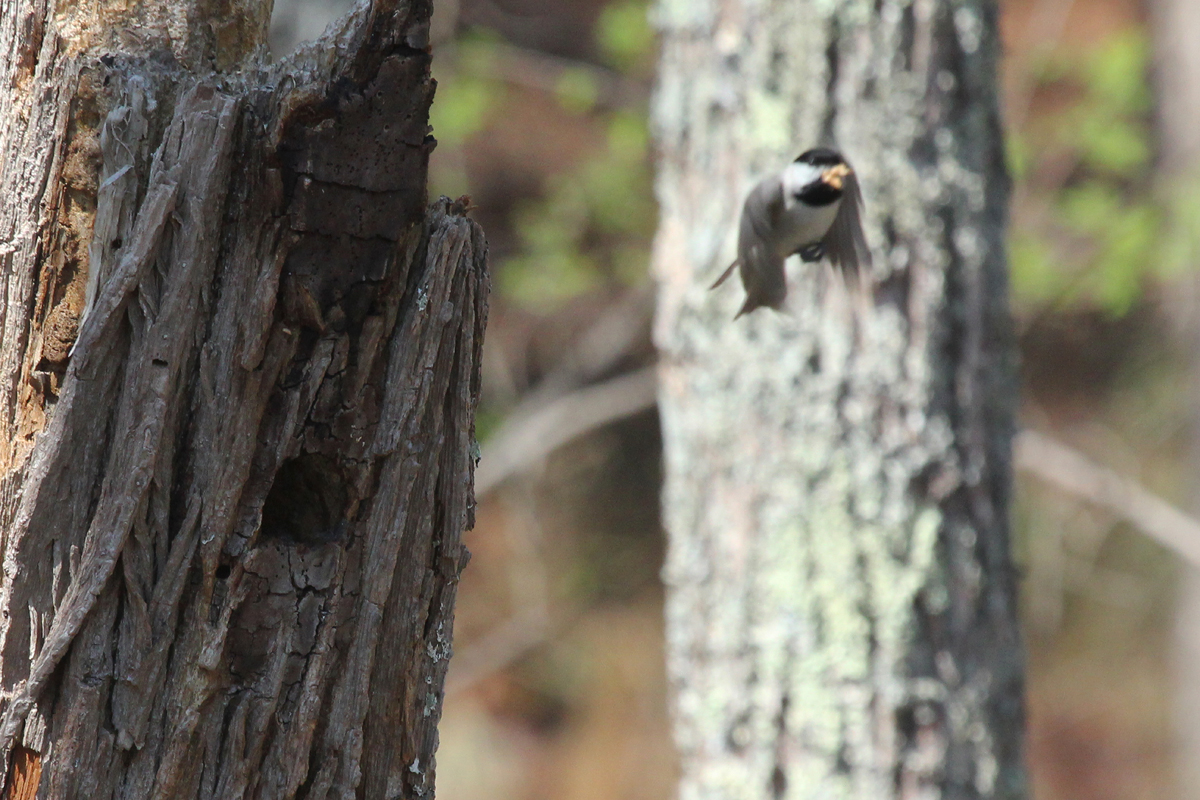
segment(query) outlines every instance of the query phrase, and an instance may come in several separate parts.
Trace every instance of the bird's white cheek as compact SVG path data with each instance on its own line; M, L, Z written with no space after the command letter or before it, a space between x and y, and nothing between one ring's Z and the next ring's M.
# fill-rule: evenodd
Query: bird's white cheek
M796 202L794 196L806 186L820 178L822 169L802 162L793 162L784 169L781 177L781 181L786 207Z

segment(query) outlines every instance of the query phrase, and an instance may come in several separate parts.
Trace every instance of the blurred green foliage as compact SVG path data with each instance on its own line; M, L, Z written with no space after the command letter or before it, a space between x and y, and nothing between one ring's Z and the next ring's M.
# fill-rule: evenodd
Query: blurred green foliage
M1085 57L1069 57L1059 52L1045 59L1037 71L1037 90L1059 100L1056 108L1040 115L1037 123L1010 133L1009 164L1022 189L1017 196L1029 209L1016 208L1010 244L1014 297L1019 307L1031 310L1050 306L1099 308L1116 315L1125 314L1141 295L1149 279L1170 273L1185 261L1180 249L1172 196L1165 197L1152 180L1151 99L1147 81L1149 45L1144 31L1132 30L1110 38ZM1048 214L1027 213L1045 206Z
M601 82L630 85L648 79L653 68L654 35L647 18L647 0L617 0L602 8L593 31L598 57L611 69L583 62L564 66L551 80L551 96L567 114L588 117L597 128L606 132L603 147L585 152L583 158L566 171L546 178L540 198L518 203L509 211L520 247L496 266L496 287L500 298L539 313L550 313L570 299L601 288L634 284L644 279L656 220L646 108L625 106L621 98L645 93L618 91L620 97L603 99ZM474 29L456 41L453 57L439 62L439 84L430 119L441 146L456 147L475 135L485 135L494 114L503 112L505 84L495 68L499 39L489 31ZM467 192L465 168L458 169L462 174L438 174L438 189L455 194Z
M596 22L596 40L607 62L616 69L626 73L633 73L650 67L654 46L654 34L649 22L646 3L642 0L622 0L605 6Z
M606 131L605 145L566 172L548 178L542 198L521 205L515 212L520 252L505 261L498 273L498 289L503 297L532 311L549 312L583 293L617 285L632 285L644 279L657 218L654 200L647 117L645 108L598 108L599 92L594 72L583 65L562 72L554 91L561 108L573 114L593 114L595 123ZM650 68L654 41L644 0L620 0L603 8L594 31L599 52L618 71L618 80L631 81Z
M506 261L498 275L500 291L505 297L532 310L552 310L568 299L606 285L634 285L644 277L656 221L649 157L649 138L645 114L621 110L606 113L606 147L568 172L549 179L544 198L523 205L516 213L521 252Z
M434 102L430 110L430 122L441 145L456 146L485 129L492 112L503 103L503 85L491 77L496 36L486 29L474 29L462 36L456 44L454 61L448 65L438 64L439 79ZM445 70L449 76L441 76Z
M487 82L464 75L462 79L439 84L437 92L437 102L431 107L431 123L438 136L440 144L457 145L484 127L487 115L491 107L493 94Z
M555 94L560 106L573 113L583 114L593 110L599 98L599 89L592 73L582 66L564 69L555 84Z

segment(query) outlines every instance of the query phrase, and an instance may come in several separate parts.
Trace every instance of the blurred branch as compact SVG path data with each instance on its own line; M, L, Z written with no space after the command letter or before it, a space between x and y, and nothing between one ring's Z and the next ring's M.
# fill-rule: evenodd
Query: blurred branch
M556 364L554 368L525 399L539 404L563 394L568 390L595 380L606 373L611 373L623 359L637 352L639 347L649 339L649 322L653 307L653 287L646 286L630 291L603 311L599 316L580 336L569 352Z
M491 492L506 479L536 464L562 445L591 430L650 408L656 403L656 368L652 366L557 397L526 414L519 407L493 438L476 474L476 495L481 497ZM1189 563L1200 567L1200 522L1132 480L1098 464L1046 434L1026 430L1019 433L1014 442L1015 467L1036 476L1066 492L1120 516Z
M547 569L541 555L542 529L534 507L536 502L531 486L524 485L505 495L506 505L510 505L511 521L501 527L510 546L509 575L511 602L516 609L506 620L494 625L483 635L474 639L454 656L447 678L446 691L448 695L461 691L485 677L503 669L546 640L575 614L564 613L560 603L555 605L556 619L551 619Z
M577 72L587 75L597 89L597 100L602 105L611 106L643 105L649 96L645 87L624 77L618 72L586 62L561 57L505 43L493 45L496 58L495 66L498 77L511 83L552 93L556 91L563 76L569 72Z
M476 474L476 495L482 498L510 477L534 465L562 445L587 432L654 406L657 397L654 365L604 382L566 393L525 413L519 409L493 438ZM1193 566L1200 566L1200 522L1131 480L1093 462L1083 454L1042 433L1027 430L1019 433L1014 442L1015 466L1087 502L1111 511ZM550 637L552 630L566 623L565 618L552 622L544 605L521 610L454 657L454 668L447 680L447 695L460 691L486 676L503 668Z
M508 415L498 431L484 443L485 455L476 474L476 495L482 497L512 475L532 466L566 442L592 429L648 408L654 404L653 367L577 391L578 387L614 370L622 360L635 353L648 334L647 328L653 305L653 290L644 288L630 292L608 308L581 334L572 348L543 379Z
M543 606L519 610L506 620L496 625L483 636L454 655L447 675L445 692L447 696L460 692L487 676L503 669L549 638L552 626Z
M489 493L508 478L535 465L559 447L586 432L653 407L656 400L656 367L650 366L591 386L576 390L551 400L532 404L522 403L487 443L475 479L476 496L481 497Z
M1148 536L1193 566L1200 566L1200 522L1133 481L1095 463L1077 451L1044 434L1026 430L1016 436L1014 451L1016 468L1033 474L1067 492L1119 515Z
M1040 40L1031 49L1045 53L1053 50L1059 43L1076 0L1040 0L1028 18L1028 29L1025 34L1028 41ZM1028 65L1025 72L1019 76L1016 88L1011 99L1006 122L1011 130L1016 131L1020 130L1026 121L1036 88L1036 77L1030 74Z
M616 367L619 362L637 348L653 305L650 291L634 291L606 311L583 334L576 345L534 391L529 393L488 441L475 478L476 498L485 496L509 478L537 464L562 445L590 431L653 407L656 401L656 378L654 365L583 388L574 387ZM555 630L569 623L575 613L557 614L553 621L544 602L526 605L455 655L446 684L446 695L453 695L507 666L548 639ZM521 527L537 525L534 518Z

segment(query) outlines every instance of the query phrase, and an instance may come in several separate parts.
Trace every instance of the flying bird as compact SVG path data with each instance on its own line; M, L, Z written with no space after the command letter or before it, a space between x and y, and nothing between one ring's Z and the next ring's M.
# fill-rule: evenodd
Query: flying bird
M788 294L784 265L789 255L798 254L804 262L815 262L825 257L848 277L856 275L861 266L870 266L870 253L861 223L862 195L855 172L840 153L828 148L815 148L806 151L779 173L760 181L746 198L740 219L737 258L710 288L718 288L738 268L747 297L736 318L764 306L780 310Z

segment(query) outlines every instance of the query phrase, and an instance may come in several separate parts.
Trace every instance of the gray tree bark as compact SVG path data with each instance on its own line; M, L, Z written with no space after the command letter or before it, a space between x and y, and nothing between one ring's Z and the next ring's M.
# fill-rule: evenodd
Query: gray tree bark
M1167 199L1192 200L1200 191L1200 50L1196 46L1196 37L1200 35L1200 6L1190 0L1156 0L1151 4L1154 44L1161 174ZM1176 614L1173 658L1175 681L1172 706L1176 736L1175 763L1179 797L1183 800L1200 797L1200 570L1185 564L1182 568ZM1200 282L1193 282L1188 308L1174 308L1185 319L1182 328L1190 332L1192 340L1200 342ZM1194 474L1200 474L1200 411L1196 414L1193 432L1191 467ZM1192 362L1194 393L1200 398L1200 357ZM1192 511L1200 511L1200 481L1193 479ZM1194 203L1180 204L1181 213L1190 213ZM1194 229L1195 222L1185 221L1184 226Z
M106 4L13 0L0 4L0 514L0 746L10 798L386 798L429 796L457 578L466 558L459 534L472 523L473 423L487 294L486 245L462 206L443 199L428 209L429 0L372 0L311 47L272 67L261 60L270 4L259 0L153 0Z
M664 45L653 117L662 154L658 185L662 213L654 260L660 291L655 336L661 350L660 401L665 443L669 670L674 692L675 731L683 766L681 798L1018 798L1026 791L1021 757L1023 661L1009 544L1010 452L1015 397L1014 342L1007 305L1004 236L1009 185L1004 168L997 95L997 8L987 0L828 0L697 2L660 0L656 10ZM788 313L762 311L732 322L743 295L732 283L712 293L706 289L733 257L739 205L753 182L820 142L840 146L862 178L875 263L868 288L848 291L828 268L794 265Z

